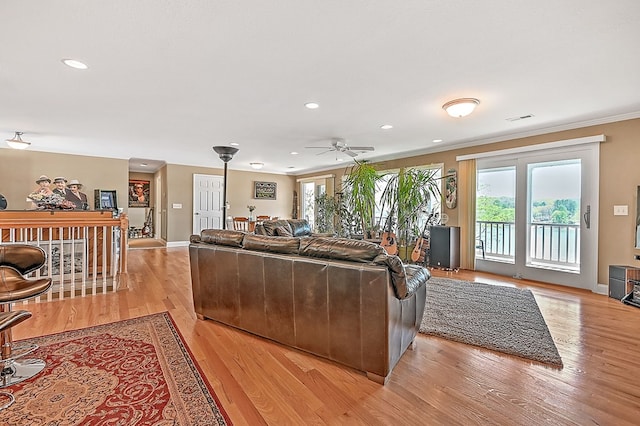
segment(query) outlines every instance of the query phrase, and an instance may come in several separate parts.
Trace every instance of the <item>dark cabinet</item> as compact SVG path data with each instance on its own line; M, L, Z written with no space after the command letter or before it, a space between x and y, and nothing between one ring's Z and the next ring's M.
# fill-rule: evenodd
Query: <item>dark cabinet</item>
M460 228L451 226L431 226L429 232L429 266L446 269L459 269L460 265Z
M631 266L617 265L609 265L609 297L621 300L628 294L633 292L634 282L640 280L640 269Z

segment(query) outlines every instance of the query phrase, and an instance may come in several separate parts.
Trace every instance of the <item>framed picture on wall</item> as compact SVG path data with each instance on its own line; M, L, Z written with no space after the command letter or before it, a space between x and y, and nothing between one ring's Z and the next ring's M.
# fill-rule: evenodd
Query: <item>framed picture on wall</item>
M144 208L149 207L150 181L146 180L138 180L134 179L129 181L129 200L128 207L142 207Z
M276 182L266 182L254 181L254 199L276 200L276 192L277 186Z

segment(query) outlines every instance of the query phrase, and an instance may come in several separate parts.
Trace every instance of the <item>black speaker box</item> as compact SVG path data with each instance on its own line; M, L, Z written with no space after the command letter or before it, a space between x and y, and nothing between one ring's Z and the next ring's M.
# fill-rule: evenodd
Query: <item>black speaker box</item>
M429 257L429 266L434 267L448 269L459 269L460 265L460 227L438 226L432 226L430 228L429 239L430 237L429 246L430 250Z

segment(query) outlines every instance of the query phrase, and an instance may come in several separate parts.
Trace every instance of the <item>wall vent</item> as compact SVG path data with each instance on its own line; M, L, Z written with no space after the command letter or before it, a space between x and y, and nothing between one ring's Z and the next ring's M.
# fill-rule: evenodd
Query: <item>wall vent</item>
M533 113L521 116L508 118L505 120L512 122L517 121L534 117Z

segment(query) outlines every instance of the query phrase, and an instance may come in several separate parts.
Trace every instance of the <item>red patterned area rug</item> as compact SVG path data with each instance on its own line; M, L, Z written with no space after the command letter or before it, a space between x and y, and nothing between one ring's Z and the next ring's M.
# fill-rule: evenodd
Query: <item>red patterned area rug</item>
M12 406L0 413L0 424L5 425L181 425L230 425L231 422L206 379L202 374L169 314L165 312L148 316L26 340L41 346L31 357L45 359L47 364L45 370L30 380L5 388L14 394L16 401Z

